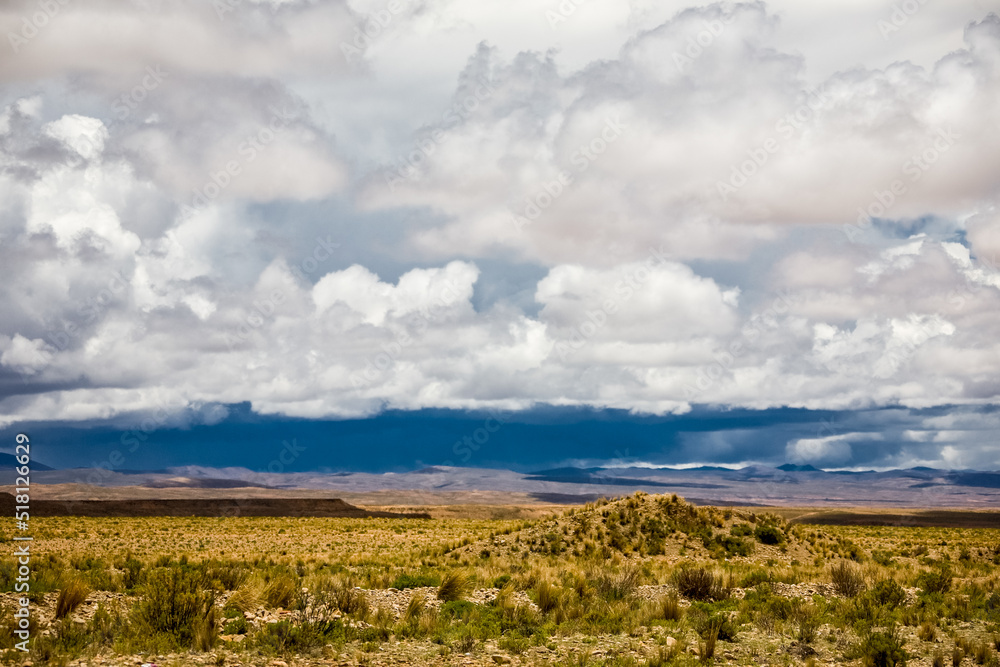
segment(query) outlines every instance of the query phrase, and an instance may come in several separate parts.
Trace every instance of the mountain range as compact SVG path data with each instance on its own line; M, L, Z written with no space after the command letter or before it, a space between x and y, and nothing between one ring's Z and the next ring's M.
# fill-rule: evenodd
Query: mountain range
M432 494L486 492L525 495L539 501L564 503L583 502L603 496L618 496L640 491L652 493L676 493L700 504L800 506L860 506L993 508L1000 506L1000 471L944 470L923 467L882 471L826 471L810 466L788 464L775 467L755 465L734 469L709 466L693 468L599 467L565 467L528 472L495 469L433 466L406 472L380 473L320 471L283 473L257 472L241 467L184 466L152 471L117 471L89 468L55 470L33 462L31 478L34 485L87 485L91 487L140 487L144 489L227 489L238 496L239 489L269 490L275 493L310 490L344 494L414 491ZM14 484L13 456L0 454L0 483ZM86 491L76 486L76 495L86 495Z

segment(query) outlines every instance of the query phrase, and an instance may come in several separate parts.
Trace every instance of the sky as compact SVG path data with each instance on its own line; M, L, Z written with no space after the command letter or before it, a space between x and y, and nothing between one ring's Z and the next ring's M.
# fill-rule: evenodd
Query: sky
M0 448L8 452L22 430L48 443L49 465L88 465L118 451L112 466L257 465L296 433L312 447L302 467L393 471L434 464L499 466L789 462L833 468L911 466L996 469L1000 453L1000 268L1000 2L995 0L694 3L608 0L145 1L51 1L0 5ZM478 450L456 445L492 416L503 426ZM137 431L145 437L135 450L122 442Z

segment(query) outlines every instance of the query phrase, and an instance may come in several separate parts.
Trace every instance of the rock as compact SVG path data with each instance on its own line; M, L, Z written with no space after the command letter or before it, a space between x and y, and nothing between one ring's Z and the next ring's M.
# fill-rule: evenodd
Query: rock
M505 664L510 662L510 660L504 656L500 654L495 654L491 656L493 661L497 664Z

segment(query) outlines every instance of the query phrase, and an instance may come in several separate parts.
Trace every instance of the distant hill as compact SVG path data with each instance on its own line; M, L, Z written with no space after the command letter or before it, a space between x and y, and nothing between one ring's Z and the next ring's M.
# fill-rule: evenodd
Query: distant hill
M282 492L297 490L329 491L330 496L378 492L459 493L501 493L524 494L541 502L582 503L598 497L617 497L639 492L675 494L686 495L689 502L700 505L737 506L857 507L865 505L899 508L952 508L980 509L1000 507L1000 471L959 471L922 468L880 471L825 471L809 465L787 464L776 467L755 464L737 469L707 466L702 468L640 467L564 467L525 472L500 469L432 465L411 471L382 473L331 471L274 473L254 471L240 467L183 466L157 471L96 470L83 468L54 470L35 463L30 477L33 485L72 485L156 489L167 499L175 491L206 491L231 490L231 497L251 495L264 489L279 497ZM7 454L0 462L0 485L9 486L15 482L14 458ZM74 498L87 498L86 491L76 490Z
M149 499L125 500L83 500L75 501L53 500L31 500L31 516L147 517L166 516L233 517L240 516L295 517L400 518L431 518L427 513L402 513L364 510L338 499L312 498L269 498ZM5 515L13 516L15 508L15 497L8 493L0 493L0 511Z

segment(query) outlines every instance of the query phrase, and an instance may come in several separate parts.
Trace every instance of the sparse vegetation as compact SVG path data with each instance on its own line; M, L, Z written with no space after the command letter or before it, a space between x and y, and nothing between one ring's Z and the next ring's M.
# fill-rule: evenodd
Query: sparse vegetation
M1000 530L788 525L779 516L735 508L693 507L675 496L637 495L612 501L602 500L555 517L528 520L232 519L40 520L32 593L39 604L47 594L50 612L33 617L33 664L64 664L79 658L122 655L177 656L176 664L192 663L191 654L208 664L296 663L299 658L360 665L464 659L476 664L549 663L616 667L725 662L732 664L831 664L853 659L855 665L994 665L1000 640L1000 577L995 567ZM1 603L0 637L10 645L12 591ZM11 592L17 570L0 558L0 586ZM252 537L266 531L274 540L253 542ZM100 604L82 604L92 589Z

